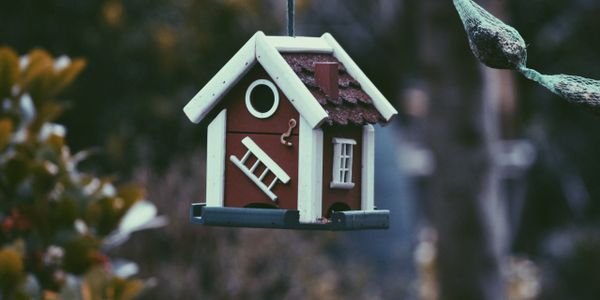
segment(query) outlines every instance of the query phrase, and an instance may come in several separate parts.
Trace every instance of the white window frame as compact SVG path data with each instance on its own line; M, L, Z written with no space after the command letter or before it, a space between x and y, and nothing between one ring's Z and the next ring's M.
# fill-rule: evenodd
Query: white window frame
M253 116L257 118L264 119L271 117L277 109L279 105L279 93L274 83L268 80L264 79L258 79L251 84L248 88L245 95L245 103L248 110ZM273 106L269 110L265 112L261 112L257 110L253 107L252 102L251 96L253 89L260 85L265 85L270 88L273 94Z
M353 149L356 144L356 141L352 139L342 138L332 138L333 148L333 157L332 180L330 184L330 188L345 189L352 189L355 185L352 181L352 175Z

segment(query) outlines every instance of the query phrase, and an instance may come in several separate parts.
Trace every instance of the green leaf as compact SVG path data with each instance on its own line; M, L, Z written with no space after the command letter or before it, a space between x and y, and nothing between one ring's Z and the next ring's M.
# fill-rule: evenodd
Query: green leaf
M80 275L86 273L96 262L95 257L99 244L97 240L90 236L81 236L68 243L65 247L65 253L64 264L65 270L76 275Z

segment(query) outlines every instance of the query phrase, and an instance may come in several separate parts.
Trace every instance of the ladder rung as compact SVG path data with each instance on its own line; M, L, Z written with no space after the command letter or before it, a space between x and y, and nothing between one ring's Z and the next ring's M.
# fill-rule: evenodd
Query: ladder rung
M268 187L268 190L271 190L277 182L278 178L276 176Z
M250 137L245 137L242 142L254 156L256 156L259 161L263 164L280 180L286 185L290 180L289 175L258 146L254 143Z
M252 151L248 150L240 161L243 165L250 156L251 152Z
M234 163L246 176L250 179L273 201L277 201L278 197L268 188L266 186L263 182L259 181L257 177L249 171L249 169L244 165L233 155L230 156L230 161ZM274 181L272 184L273 186L277 179L276 177Z
M250 171L252 173L254 172L260 163L260 161L258 158L257 160L251 168Z
M259 180L261 181L265 178L269 171L268 167L267 169L266 167L265 169L261 175L260 174Z

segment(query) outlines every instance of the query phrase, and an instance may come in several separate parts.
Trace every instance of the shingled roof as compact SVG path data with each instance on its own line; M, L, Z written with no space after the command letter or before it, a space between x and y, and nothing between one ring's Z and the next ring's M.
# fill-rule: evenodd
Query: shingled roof
M283 53L282 55L285 60L300 79L329 115L325 122L330 125L361 125L372 124L380 122L385 122L385 120L374 106L371 97L363 91L360 84L351 76L347 72L343 64L330 54L298 53ZM315 63L332 62L338 63L338 81L339 97L335 99L330 98L317 83L315 77Z
M389 121L397 112L394 108L331 35L326 33L320 37L289 37L267 36L259 30L184 107L184 112L192 122L198 123L206 117L229 90L257 63L262 66L311 128L315 129L325 124L334 125L363 125ZM334 69L327 69L327 74L338 75L336 80L333 76L325 85L327 89L337 89L336 93L326 93L316 82L315 63L333 63L338 63L338 73L330 72ZM318 70L322 70L323 64L319 64Z

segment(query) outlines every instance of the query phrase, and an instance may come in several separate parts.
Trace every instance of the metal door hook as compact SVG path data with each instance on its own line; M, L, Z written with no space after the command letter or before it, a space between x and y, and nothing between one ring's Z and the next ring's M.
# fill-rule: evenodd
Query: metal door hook
M289 123L289 127L287 131L281 135L280 140L283 145L290 146L290 147L293 146L292 142L287 140L291 135L293 130L297 125L297 121L294 119L290 119Z

